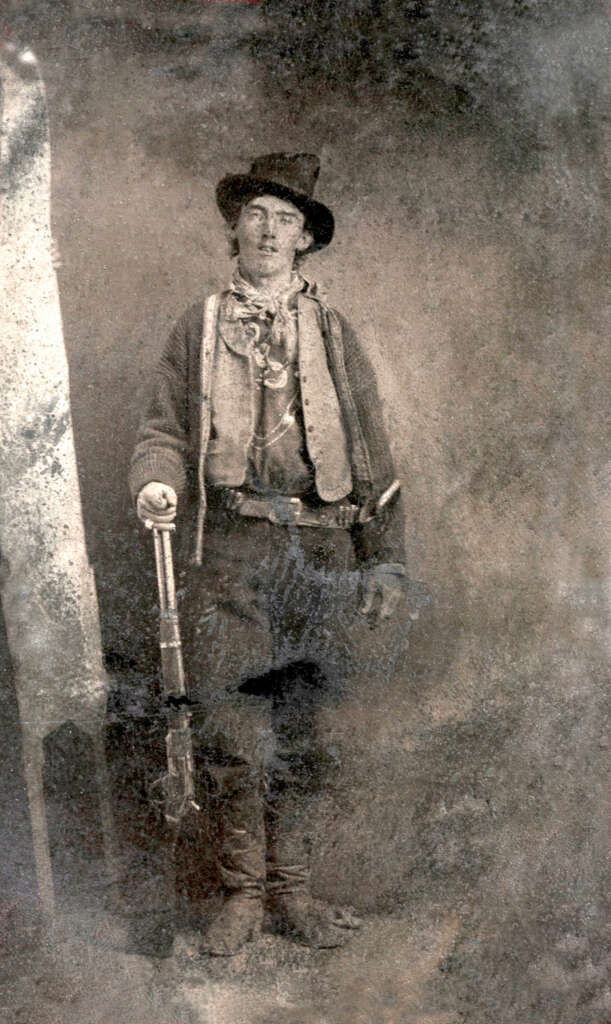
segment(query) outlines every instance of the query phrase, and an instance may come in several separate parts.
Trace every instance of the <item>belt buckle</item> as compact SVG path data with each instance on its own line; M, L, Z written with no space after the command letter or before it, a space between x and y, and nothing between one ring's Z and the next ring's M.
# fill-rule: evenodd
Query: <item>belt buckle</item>
M336 510L336 518L338 525L342 528L348 528L352 526L354 514L354 506L345 504L340 504Z
M288 525L297 522L302 509L302 504L301 499L297 497L276 496L270 500L271 508L268 517L269 521L276 525Z
M230 488L224 488L223 500L224 506L228 511L233 512L240 513L241 506L244 504L245 496L241 491Z

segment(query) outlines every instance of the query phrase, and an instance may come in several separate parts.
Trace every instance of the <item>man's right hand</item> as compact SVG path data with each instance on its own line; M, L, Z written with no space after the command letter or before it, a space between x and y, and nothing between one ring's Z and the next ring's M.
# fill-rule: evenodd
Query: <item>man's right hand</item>
M160 482L153 481L146 484L140 491L137 498L137 514L144 523L147 519L155 525L161 525L173 522L176 516L177 506L177 495L173 488Z

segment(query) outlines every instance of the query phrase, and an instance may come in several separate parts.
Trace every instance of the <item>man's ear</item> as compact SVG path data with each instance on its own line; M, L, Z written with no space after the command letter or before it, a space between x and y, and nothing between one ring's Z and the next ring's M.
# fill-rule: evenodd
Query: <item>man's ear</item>
M224 226L225 235L227 239L231 259L239 254L239 246L236 234L236 226L226 222Z
M302 232L299 240L296 247L296 252L301 253L305 252L312 245L313 239L313 235L308 231L305 228Z

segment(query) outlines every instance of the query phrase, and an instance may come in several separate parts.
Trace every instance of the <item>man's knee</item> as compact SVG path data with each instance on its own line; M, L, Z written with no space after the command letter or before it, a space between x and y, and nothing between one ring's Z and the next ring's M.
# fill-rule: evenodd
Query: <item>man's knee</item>
M246 700L242 698L238 701L229 700L216 705L209 713L204 721L199 734L199 746L205 760L209 763L221 765L246 765L258 770L263 770L273 755L275 744L269 710L264 701L255 698Z

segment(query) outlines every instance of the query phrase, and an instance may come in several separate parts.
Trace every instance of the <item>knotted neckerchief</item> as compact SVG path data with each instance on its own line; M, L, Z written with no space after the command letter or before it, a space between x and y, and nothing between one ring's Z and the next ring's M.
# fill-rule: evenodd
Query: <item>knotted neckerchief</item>
M306 286L305 280L296 271L292 275L289 285L279 293L273 293L253 287L236 268L231 283L224 314L229 321L258 319L263 322L267 321L267 339L263 339L257 325L251 323L244 328L246 337L252 346L257 363L265 370L263 383L274 388L274 375L287 366L294 356L297 348L297 330L294 299Z

